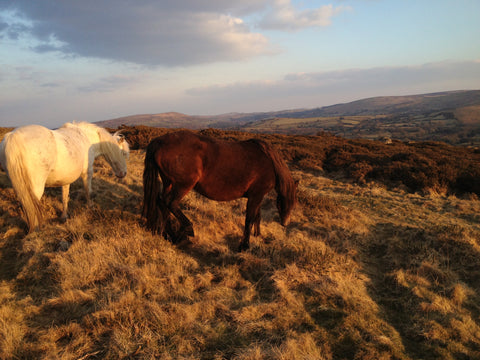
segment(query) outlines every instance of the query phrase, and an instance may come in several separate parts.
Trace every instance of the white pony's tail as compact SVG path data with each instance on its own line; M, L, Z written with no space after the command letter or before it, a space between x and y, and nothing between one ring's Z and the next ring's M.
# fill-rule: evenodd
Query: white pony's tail
M6 140L5 145L5 149L6 169L16 194L24 210L28 225L29 232L33 231L41 224L43 220L41 203L34 193L31 175L25 165L24 155L27 151L20 136L13 131Z

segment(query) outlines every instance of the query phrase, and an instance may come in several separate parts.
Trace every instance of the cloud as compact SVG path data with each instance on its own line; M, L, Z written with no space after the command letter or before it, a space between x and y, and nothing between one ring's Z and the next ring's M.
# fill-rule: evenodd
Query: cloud
M71 55L99 58L148 65L182 66L220 61L237 61L272 52L267 38L259 33L252 32L240 17L231 14L243 14L256 9L264 3L251 0L242 0L229 5L226 1L187 0L167 1L145 0L141 2L122 0L97 1L93 0L73 1L59 1L49 0L41 1L19 0L12 3L0 1L0 11L17 15L17 21L2 22L3 34L11 39L18 38L19 34L28 35L38 42L34 49L39 52L58 51ZM21 18L31 19L31 26L25 25Z
M281 30L294 31L311 27L323 27L331 25L332 17L351 8L347 6L343 6L333 7L331 4L322 6L318 8L303 10L298 10L292 5L291 0L275 0L272 7L272 11L266 14L260 24L261 27L265 29Z
M5 11L0 13L0 39L5 39L18 40L23 33L29 32L31 27L29 23L14 11ZM0 10L1 8L1 2L0 4Z
M239 61L262 55L277 53L277 47L271 44L266 36L251 29L297 30L307 27L328 26L333 16L348 8L343 6L335 7L328 5L313 9L298 10L291 4L291 0L237 0L233 2L221 0L144 0L140 1L120 0L102 0L63 1L49 0L36 1L26 0L7 1L0 0L0 37L12 40L29 39L28 43L32 50L41 53L54 51L69 55L102 59L146 65L187 66L214 62ZM248 17L250 23L245 22ZM251 23L258 20L258 24Z
M126 87L136 84L139 80L134 77L119 75L115 75L106 77L82 86L78 86L78 91L86 93L94 92L103 93L110 92Z
M57 88L61 86L61 84L60 83L52 82L46 82L48 83L44 83L40 84L40 87L45 88Z

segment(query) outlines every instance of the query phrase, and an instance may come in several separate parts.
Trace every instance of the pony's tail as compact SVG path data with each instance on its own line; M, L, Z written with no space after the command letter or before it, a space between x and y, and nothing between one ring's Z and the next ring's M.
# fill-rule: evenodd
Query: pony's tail
M30 232L34 231L43 221L42 210L42 206L33 189L32 178L26 166L24 156L27 152L22 140L14 131L5 140L5 147L4 147L6 163L6 169L16 194L21 204L25 214L28 226Z
M151 230L154 234L163 232L163 226L162 213L159 202L161 201L160 197L161 185L159 178L159 169L155 159L155 154L161 144L158 139L154 139L148 145L145 157L145 163L143 177L143 186L144 192L142 216L146 218L146 225L147 229Z

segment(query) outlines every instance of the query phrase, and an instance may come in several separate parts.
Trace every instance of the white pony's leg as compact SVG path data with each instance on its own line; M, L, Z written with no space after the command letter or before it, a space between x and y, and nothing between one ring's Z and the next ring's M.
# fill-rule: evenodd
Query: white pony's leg
M60 218L62 222L63 221L66 221L68 216L67 213L68 208L69 192L70 184L62 186L62 200L63 210Z
M93 167L92 167L88 169L86 173L82 174L82 178L86 194L87 206L91 206L91 202L90 195L92 191L91 184L92 179L93 175Z

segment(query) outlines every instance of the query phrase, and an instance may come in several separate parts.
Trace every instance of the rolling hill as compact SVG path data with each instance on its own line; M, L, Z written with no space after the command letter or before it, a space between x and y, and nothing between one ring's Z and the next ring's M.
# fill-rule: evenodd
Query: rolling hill
M200 116L191 116L176 112L166 112L168 113L152 114L145 114L128 116L97 122L98 125L105 127L115 128L121 125L135 126L140 125L156 127L175 128L187 127L191 129L197 129L207 127L211 122L208 118Z
M387 137L405 141L424 141L428 140L441 141L457 145L480 146L480 89L469 91L454 91L408 96L386 96L369 98L347 103L312 109L302 109L271 112L247 113L233 113L210 116L192 116L173 112L149 115L136 115L98 122L99 125L114 128L124 125L133 126L142 125L167 128L187 128L191 129L212 128L253 132L310 135L325 131L348 138L360 138L375 139Z

